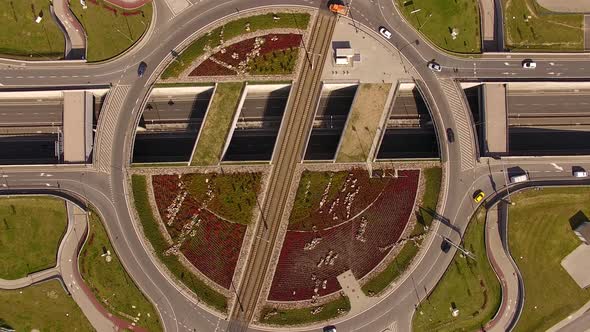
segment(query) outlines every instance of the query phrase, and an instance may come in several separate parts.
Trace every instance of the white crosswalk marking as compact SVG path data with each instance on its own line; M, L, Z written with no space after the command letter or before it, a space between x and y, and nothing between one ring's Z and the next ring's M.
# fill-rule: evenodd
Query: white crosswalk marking
M114 87L109 91L102 109L97 127L96 148L94 152L94 159L95 165L100 172L110 173L112 153L111 154L115 131L120 110L130 88L130 85L119 85Z
M475 139L472 132L471 125L471 120L468 114L469 109L461 95L463 93L459 85L455 82L449 79L441 79L440 81L443 92L446 95L453 118L456 125L457 133L459 139L461 159L460 162L462 171L471 169L475 167L475 160L476 154L474 145Z

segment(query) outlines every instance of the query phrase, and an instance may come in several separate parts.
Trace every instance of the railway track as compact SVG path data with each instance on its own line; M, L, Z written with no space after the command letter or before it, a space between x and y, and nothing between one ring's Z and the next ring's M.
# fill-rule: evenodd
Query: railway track
M329 48L337 17L331 13L320 10L317 15L312 29L308 52L306 55L294 88L295 94L289 101L285 115L287 118L279 133L277 145L272 162L272 168L266 195L262 205L261 219L257 224L254 239L241 281L237 288L237 299L230 311L230 318L229 331L245 331L253 317L262 289L264 281L273 276L267 276L270 261L277 238L278 231L285 212L285 206L297 164L301 161L306 141L312 126L314 111L312 107L320 99L320 79L325 58Z

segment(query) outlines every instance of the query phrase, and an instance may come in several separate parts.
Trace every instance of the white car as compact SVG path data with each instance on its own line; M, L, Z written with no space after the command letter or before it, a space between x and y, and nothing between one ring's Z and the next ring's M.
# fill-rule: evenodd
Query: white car
M588 174L586 170L585 170L581 167L572 167L573 171L573 176L579 178L584 178L588 177Z
M535 69L536 67L536 62L533 61L529 59L527 59L522 62L522 67L526 69Z
M390 40L392 35L391 32L384 27L380 27L379 30L380 34L386 38Z
M428 68L435 72L441 72L442 70L442 69L441 65L434 61L429 61L427 65Z

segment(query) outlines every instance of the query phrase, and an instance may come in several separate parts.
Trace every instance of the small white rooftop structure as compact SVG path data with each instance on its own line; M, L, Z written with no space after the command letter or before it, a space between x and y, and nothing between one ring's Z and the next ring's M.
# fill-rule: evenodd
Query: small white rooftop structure
M350 48L336 48L335 51L335 63L338 65L352 65L356 55L360 59L360 55L354 53L354 49Z

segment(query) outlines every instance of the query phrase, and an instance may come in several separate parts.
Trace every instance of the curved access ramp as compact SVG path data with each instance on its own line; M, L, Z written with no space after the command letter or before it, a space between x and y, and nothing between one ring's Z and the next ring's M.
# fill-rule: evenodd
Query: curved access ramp
M518 268L511 256L508 248L507 235L507 205L505 201L501 201L488 209L486 217L485 242L488 259L500 282L502 298L501 305L493 319L486 326L486 331L511 331L516 324L521 314L524 302L524 285L522 277Z

